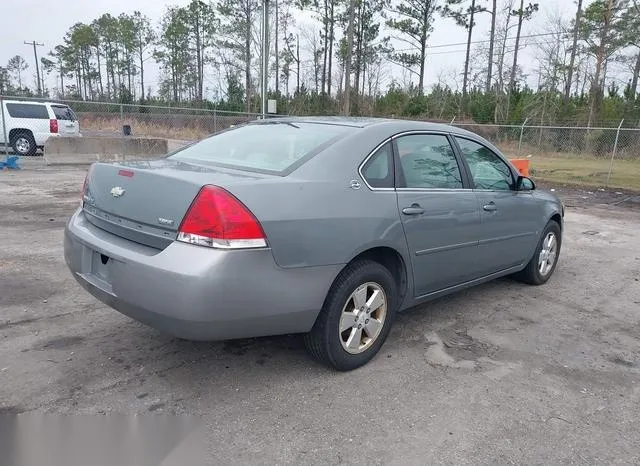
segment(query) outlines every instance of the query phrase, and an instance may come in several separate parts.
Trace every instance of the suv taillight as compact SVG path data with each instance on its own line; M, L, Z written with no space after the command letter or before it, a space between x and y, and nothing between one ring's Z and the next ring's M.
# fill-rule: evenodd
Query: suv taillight
M57 119L50 119L50 133L56 134L56 132L57 134L59 129L58 127L58 123Z
M227 249L256 248L266 247L266 238L260 223L244 204L227 191L217 186L207 185L201 189L188 210L180 226L177 240L182 242L209 247Z

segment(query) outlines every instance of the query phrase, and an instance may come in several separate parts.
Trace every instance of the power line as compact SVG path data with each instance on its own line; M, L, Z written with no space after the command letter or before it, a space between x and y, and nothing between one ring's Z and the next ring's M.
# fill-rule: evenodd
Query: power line
M441 44L431 45L427 45L427 49L433 49L450 47L457 46L466 46L468 42L460 42L456 43ZM564 33L553 32L551 33L545 33L525 35L521 35L519 39L525 39L530 38L550 36L559 35ZM481 40L471 41L471 44L476 44L489 43L492 41L489 39L485 40ZM405 49L395 50L395 52L402 52L413 51L418 47ZM500 40L514 40L518 37L508 37L505 39ZM570 40L571 38L567 37L567 38L563 40Z
M42 85L40 76L38 59L36 46L45 46L43 45L45 44L34 41L30 42L26 41L23 43L26 45L32 45L33 47L35 61L37 76L37 80L38 96L42 96Z

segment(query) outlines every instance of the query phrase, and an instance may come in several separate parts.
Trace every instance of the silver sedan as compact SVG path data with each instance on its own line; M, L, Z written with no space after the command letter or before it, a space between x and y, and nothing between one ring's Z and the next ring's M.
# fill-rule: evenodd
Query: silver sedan
M163 332L189 340L222 340L301 332L313 357L340 370L351 370L368 362L381 349L397 313L435 298L509 274L535 286L547 282L554 272L561 246L564 210L559 198L536 189L533 180L521 176L497 148L483 138L458 128L430 123L373 119L321 118L283 118L258 121L221 132L157 161L92 164L86 176L81 206L68 221L64 241L66 262L76 280L95 297L122 313Z

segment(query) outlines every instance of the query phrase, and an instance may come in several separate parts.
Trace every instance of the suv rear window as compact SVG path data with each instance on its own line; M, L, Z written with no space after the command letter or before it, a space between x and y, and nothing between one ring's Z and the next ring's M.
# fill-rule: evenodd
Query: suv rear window
M76 116L70 108L66 106L58 106L52 105L52 109L55 115L57 120L73 121L77 120Z
M354 131L352 127L328 124L303 122L271 121L267 123L250 124L219 133L181 150L173 155L173 159L199 161L244 170L270 173L282 175L300 165L309 158L323 150L348 133Z
M46 107L43 105L26 104L12 103L7 103L6 106L10 116L14 118L39 119L49 119L49 114Z

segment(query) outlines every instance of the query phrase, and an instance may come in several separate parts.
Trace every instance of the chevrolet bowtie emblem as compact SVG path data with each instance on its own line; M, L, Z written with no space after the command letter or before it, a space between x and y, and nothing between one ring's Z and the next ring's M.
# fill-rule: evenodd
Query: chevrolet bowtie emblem
M124 195L125 191L122 187L116 186L117 187L113 187L110 192L112 196L116 198L120 197Z

